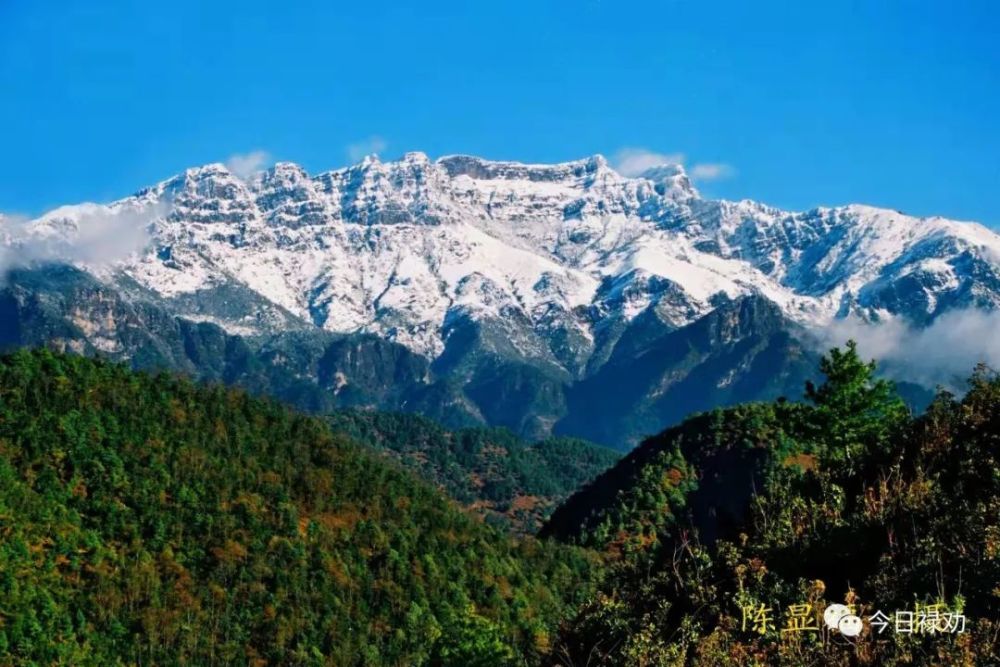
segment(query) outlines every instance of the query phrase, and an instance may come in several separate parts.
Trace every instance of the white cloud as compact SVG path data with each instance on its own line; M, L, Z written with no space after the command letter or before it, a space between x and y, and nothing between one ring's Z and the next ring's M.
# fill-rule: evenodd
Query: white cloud
M95 266L113 263L145 248L150 241L149 226L154 220L166 214L166 205L156 205L135 209L112 210L98 205L82 205L52 212L44 222L30 221L22 217L0 217L0 280L9 270L39 264L68 264L83 263Z
M1000 369L1000 338L994 334L1000 327L1000 312L968 309L945 313L925 328L917 328L899 319L878 323L868 323L854 318L835 322L818 334L824 348L843 345L849 339L857 340L859 352L863 357L876 359L887 374L894 378L918 383L930 387L941 386L959 392L977 363L984 362L993 369Z
M730 165L722 163L700 163L693 166L690 171L690 175L692 179L702 181L708 181L726 178L734 174L735 170Z
M683 153L662 153L643 148L630 147L621 149L614 155L613 164L616 171L625 176L635 177L652 168L664 165L684 165L686 158ZM732 166L724 163L698 163L690 168L689 174L693 180L703 181L719 180L733 175L736 171Z
M349 144L346 148L347 156L351 162L357 162L368 155L377 154L387 149L388 145L387 141L380 136L374 135L363 140Z
M271 161L271 157L268 152L261 150L255 150L245 154L235 154L228 158L225 164L228 170L237 177L244 180L250 177L257 172L267 167Z
M631 177L638 176L650 168L667 164L675 165L684 163L684 155L677 153L670 154L657 152L642 148L623 148L616 153L613 159L614 169L624 176Z

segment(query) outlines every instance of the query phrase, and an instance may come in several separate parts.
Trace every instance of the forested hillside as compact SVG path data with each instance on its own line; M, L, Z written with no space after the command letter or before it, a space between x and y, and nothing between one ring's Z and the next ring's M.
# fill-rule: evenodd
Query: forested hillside
M874 365L861 362L853 346L834 351L822 362L825 384L807 387L808 403L751 404L699 415L647 441L555 512L542 533L603 550L612 568L603 589L567 627L553 664L637 666L670 665L1000 665L1000 378L982 367L973 375L964 399L941 393L922 417L911 416L889 383L875 379ZM864 632L855 639L825 628L821 614L832 603L846 603L864 622ZM871 623L877 611L889 618L886 627ZM811 624L819 629L795 630L791 622Z
M471 428L449 431L429 419L414 414L345 410L334 414L329 418L333 427L384 453L443 489L448 495L491 522L521 533L534 533L556 505L580 487L614 464L622 456L618 452L577 439L553 437L529 444L505 428Z
M589 448L586 461L549 479L569 459L566 451L538 452L492 431L448 433L408 417L346 412L325 421L222 387L201 387L168 375L141 375L112 364L38 350L0 358L0 665L462 665L658 666L777 665L990 665L1000 661L1000 379L987 369L977 369L963 398L941 393L924 415L915 416L851 345L823 359L824 383L806 388L807 402L755 403L697 415L649 440L564 502L544 525L541 539L511 537L458 507L440 492L344 434L348 429L467 501L485 490L466 484L469 470L491 470L500 444L510 469L487 478L538 489L561 489L604 459ZM825 628L821 613L831 603L846 603L865 621L860 637ZM897 610L934 623L905 633L890 622ZM890 617L889 629L878 633L870 620L879 611Z
M321 419L297 415L280 405L219 387L204 388L167 375L149 376L97 361L38 350L0 358L0 665L506 665L537 664L550 649L557 624L577 598L586 596L593 563L584 551L531 540L514 541L462 512L435 490L335 432Z

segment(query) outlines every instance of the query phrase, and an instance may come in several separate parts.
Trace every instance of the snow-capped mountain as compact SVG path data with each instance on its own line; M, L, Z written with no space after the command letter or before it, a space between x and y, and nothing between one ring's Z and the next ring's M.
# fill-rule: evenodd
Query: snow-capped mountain
M510 369L498 370L497 363L515 363L549 379L556 394L593 378L627 348L636 350L748 298L774 304L765 321L783 320L778 329L814 328L849 315L871 320L901 317L923 325L949 309L1000 305L1000 236L979 225L936 218L913 218L897 212L856 205L793 213L750 201L730 202L702 198L679 165L663 165L632 179L618 174L601 156L555 165L532 165L453 155L432 161L422 153L410 153L391 163L370 156L355 166L311 176L295 164L281 163L244 181L218 163L192 169L115 203L63 207L0 237L10 249L87 233L94 220L117 222L113 229L144 227L149 235L129 253L106 261L96 250L83 256L67 251L65 260L129 302L154 303L175 318L217 325L229 336L260 340L289 332L374 335L429 361L428 374L451 380L472 417L542 433L566 415L566 399L552 399L552 410L526 426L522 417L490 416L496 388L476 397L485 364L492 364L488 377L510 383ZM106 320L79 325L95 348L121 353ZM661 377L648 391L664 394L678 378ZM733 385L720 375L717 388Z

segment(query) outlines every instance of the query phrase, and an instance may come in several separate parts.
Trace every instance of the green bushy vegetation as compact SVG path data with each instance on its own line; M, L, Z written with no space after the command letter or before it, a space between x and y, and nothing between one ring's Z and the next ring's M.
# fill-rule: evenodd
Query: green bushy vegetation
M0 665L506 665L537 664L549 652L557 623L586 591L594 561L584 551L529 539L514 540L462 512L436 490L331 429L323 420L299 415L277 404L219 387L202 387L171 376L137 374L113 364L36 350L0 358Z
M556 511L543 533L603 550L612 565L603 588L566 627L551 663L561 665L661 666L666 665L984 665L1000 663L1000 378L979 368L962 400L942 391L923 416L910 416L888 381L876 379L874 365L862 362L852 344L825 357L821 368L827 382L807 388L808 403L750 404L699 415L649 440ZM861 616L934 606L967 616L966 633L871 633L852 641L834 632L782 633L782 615L791 605L810 604L812 613L833 602L848 603ZM774 624L758 633L743 615L764 605Z
M755 403L699 414L647 441L564 502L545 523L540 540L500 531L441 495L442 488L467 506L490 502L497 516L524 494L554 498L607 463L604 452L568 440L528 446L501 430L479 429L449 433L417 417L350 412L318 419L222 387L202 387L172 376L136 374L111 364L37 350L0 358L0 665L529 665L653 667L667 665L1000 665L1000 379L985 369L976 370L962 399L942 391L924 414L915 417L852 345L823 359L824 382L806 389L807 402ZM782 634L783 611L803 602L818 611L833 601L851 604L861 615L937 604L967 617L965 634L864 634L856 641L828 632ZM756 632L743 615L764 604L774 625ZM402 469L414 467L440 490Z
M445 491L448 495L487 520L520 533L534 533L557 505L577 489L614 464L622 456L618 452L577 439L554 437L530 444L504 428L471 428L449 431L427 418L413 414L349 410L335 413L329 418L333 427L384 453Z

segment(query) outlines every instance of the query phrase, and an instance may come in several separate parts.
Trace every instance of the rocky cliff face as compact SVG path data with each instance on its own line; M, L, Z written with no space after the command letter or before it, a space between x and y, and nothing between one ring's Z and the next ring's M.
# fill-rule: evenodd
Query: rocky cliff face
M0 298L0 337L7 345L43 342L249 385L319 409L348 402L425 412L454 424L485 421L535 436L560 431L617 444L631 443L640 432L658 430L690 409L795 391L811 357L800 341L804 331L850 315L868 319L904 318L922 325L955 308L995 308L1000 302L1000 237L978 225L855 206L790 213L750 201L732 202L701 198L680 166L664 165L638 178L621 177L600 156L556 165L529 165L454 155L434 161L412 152L394 163L369 158L351 167L313 176L285 162L244 181L217 164L194 168L113 204L64 207L14 229L10 219L0 219L0 239L9 257L30 248L87 237L95 219L133 220L147 234L131 252L107 262L98 243L91 253L34 253L76 268L42 268L28 261L10 276ZM261 371L252 377L233 368L226 351Z

